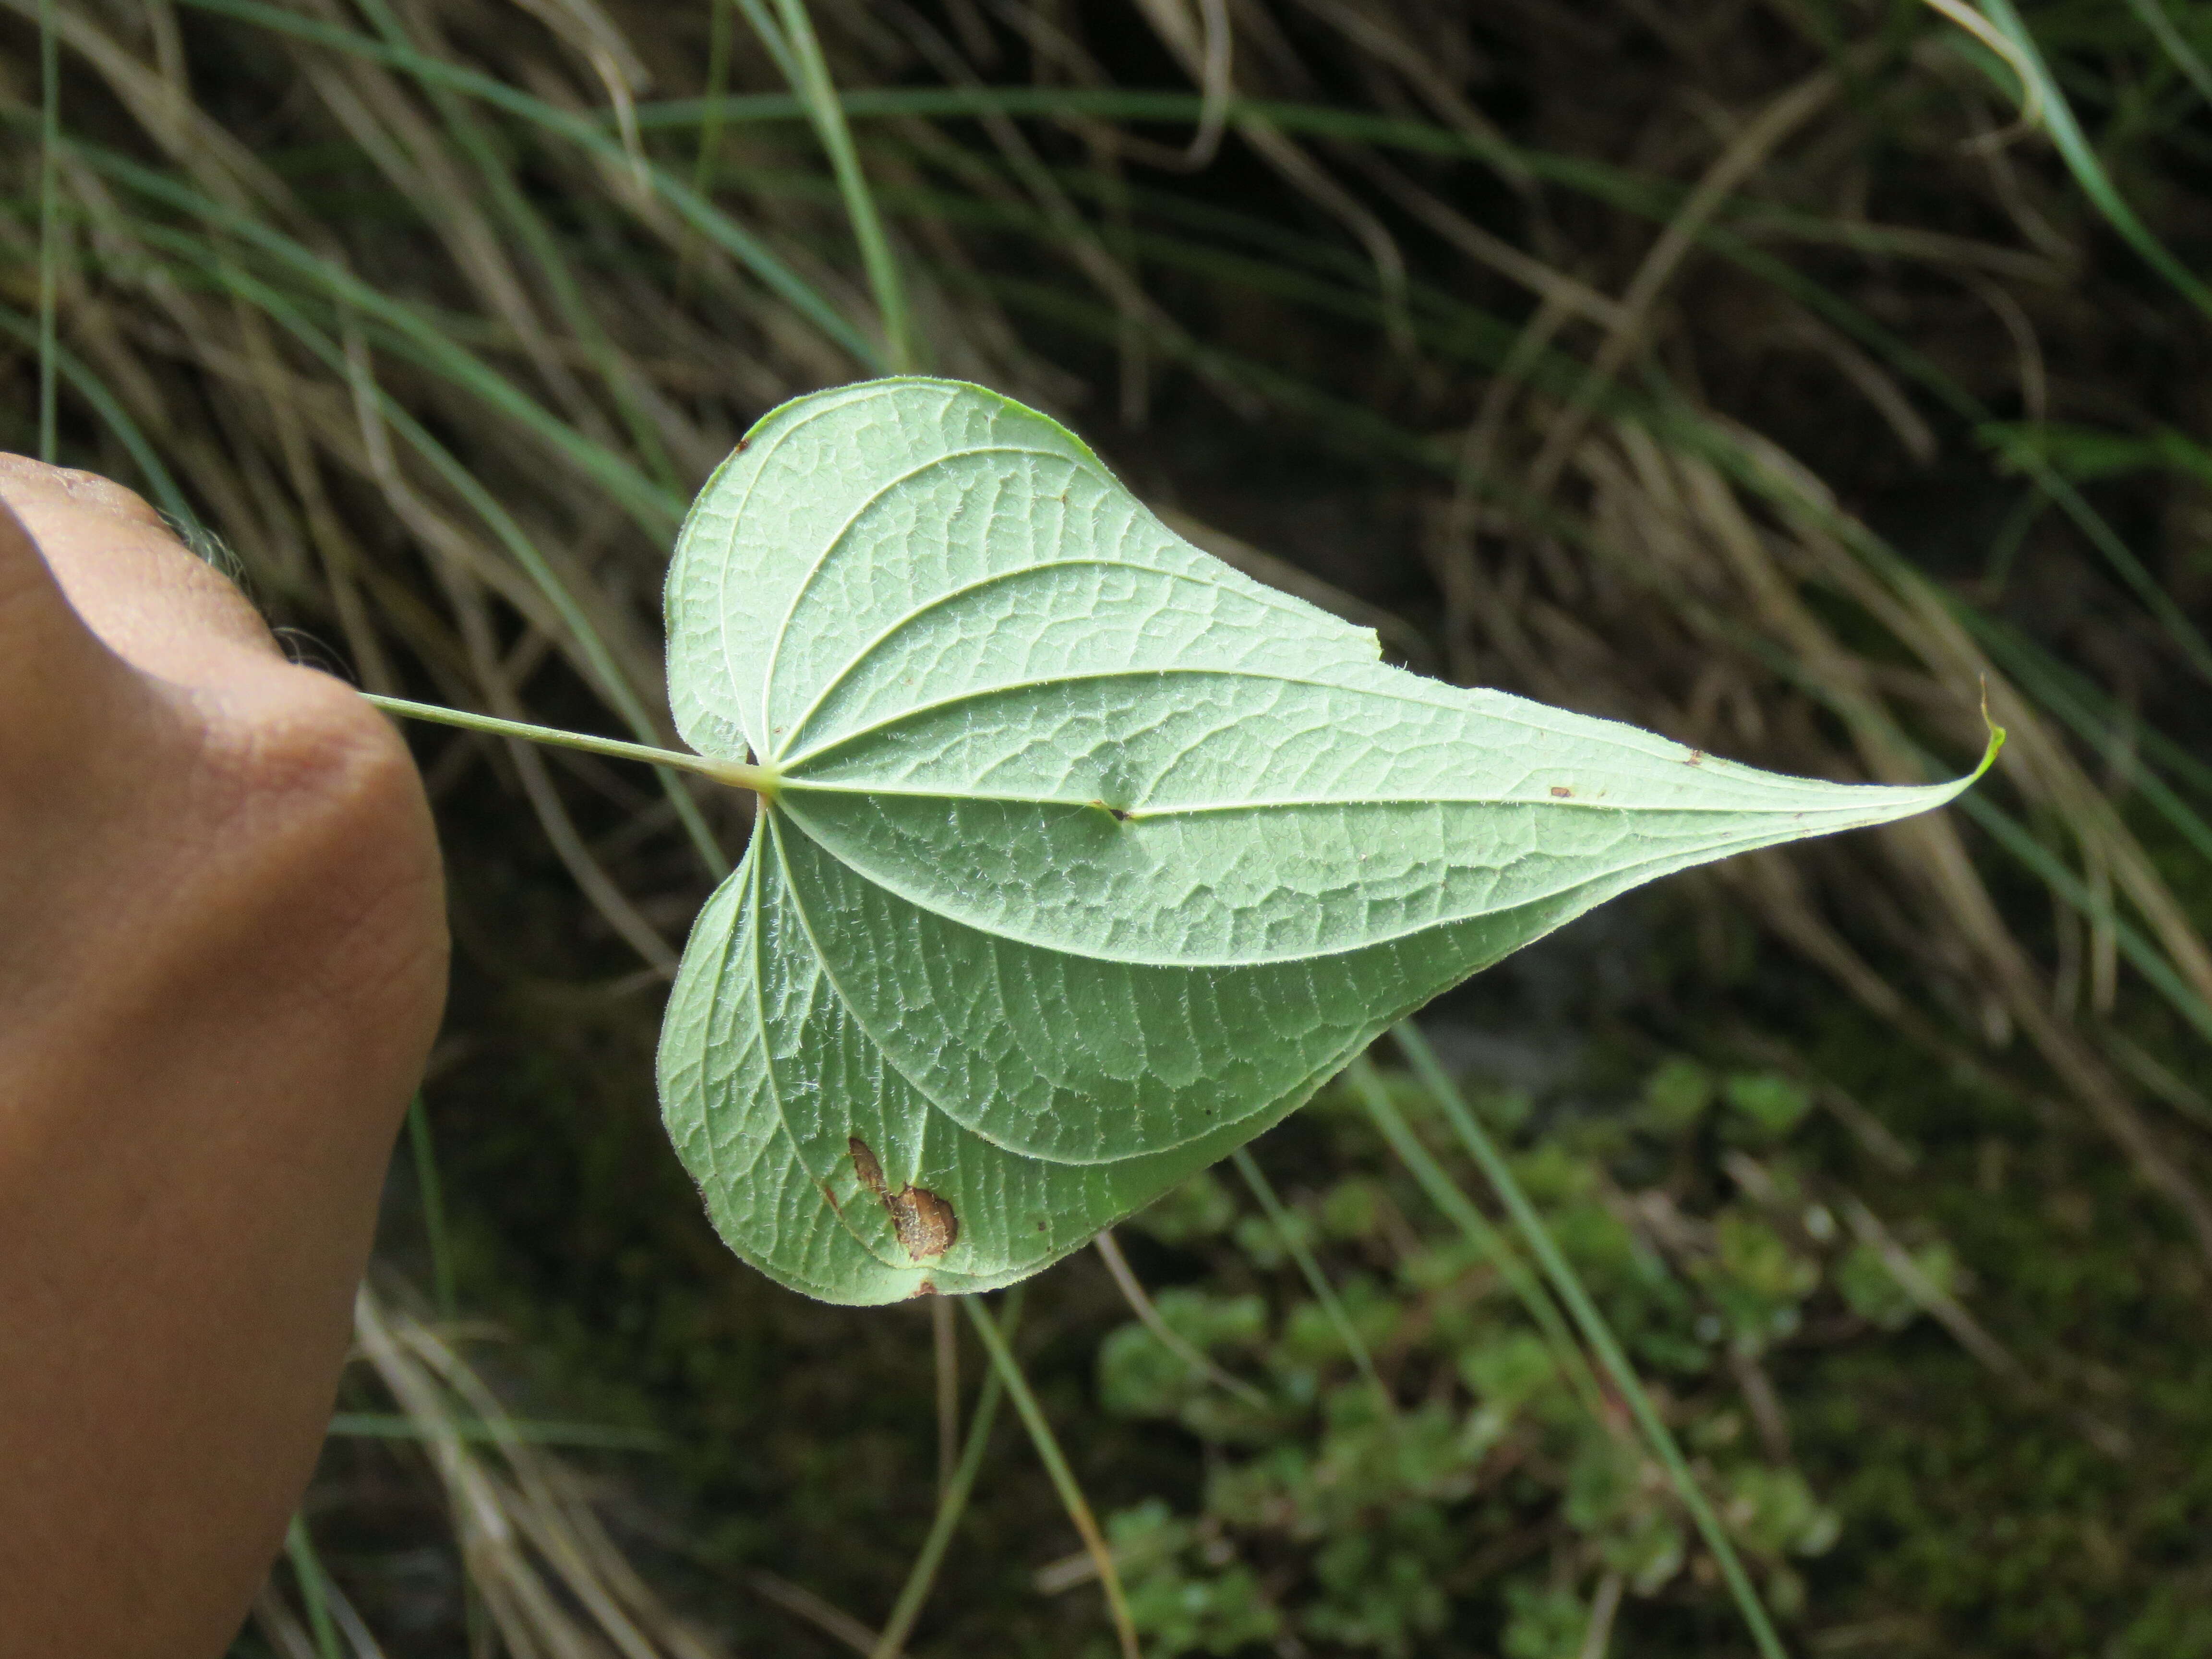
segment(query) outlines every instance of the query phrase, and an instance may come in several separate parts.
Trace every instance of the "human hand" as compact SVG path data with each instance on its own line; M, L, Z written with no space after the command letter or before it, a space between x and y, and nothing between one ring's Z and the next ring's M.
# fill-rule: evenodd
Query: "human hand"
M0 455L0 1656L181 1659L223 1652L273 1554L323 1439L389 1151L441 1015L447 964L441 872L426 801L404 748L382 717L337 680L289 664L238 591L184 549L137 495L100 479Z

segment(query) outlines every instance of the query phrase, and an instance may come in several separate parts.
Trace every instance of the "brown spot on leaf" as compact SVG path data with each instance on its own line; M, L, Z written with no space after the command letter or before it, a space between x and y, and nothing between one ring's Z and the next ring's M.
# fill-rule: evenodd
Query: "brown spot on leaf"
M920 1280L906 1298L910 1300L939 1294L937 1288L932 1280L926 1278Z
M1550 786L1550 793L1553 798L1561 799L1571 798L1573 793L1570 786L1556 785Z
M1692 766L1700 765L1705 758L1705 752L1701 750L1693 748L1689 752L1685 763Z
M894 1191L889 1188L879 1162L868 1145L858 1137L849 1137L848 1149L859 1182L885 1206L899 1243L917 1262L943 1255L957 1241L958 1219L951 1206L930 1190L908 1184Z
M848 1137L848 1152L854 1163L856 1175L861 1184L880 1200L885 1197L885 1182L879 1161L865 1141L857 1137Z
M896 1232L910 1255L918 1261L943 1255L957 1241L958 1220L951 1205L928 1189L908 1185L887 1199Z
M1095 800L1090 804L1108 813L1118 822L1127 822L1133 815L1127 811L1109 805L1103 800Z

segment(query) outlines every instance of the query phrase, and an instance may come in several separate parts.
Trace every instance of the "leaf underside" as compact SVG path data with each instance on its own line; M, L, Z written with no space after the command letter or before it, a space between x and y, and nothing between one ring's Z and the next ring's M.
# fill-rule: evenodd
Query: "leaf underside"
M1832 784L1759 773L1624 726L1424 679L1381 663L1376 635L1252 581L1166 531L1065 428L1005 398L965 383L900 378L804 397L768 415L700 494L680 538L667 589L671 699L684 737L706 756L762 763L781 774L744 861L697 918L663 1027L659 1075L669 1132L731 1248L775 1279L820 1299L860 1304L994 1288L1031 1274L1292 1110L1389 1024L1504 955L1631 886L1741 850L1904 817L1948 800L1963 783L1905 788Z

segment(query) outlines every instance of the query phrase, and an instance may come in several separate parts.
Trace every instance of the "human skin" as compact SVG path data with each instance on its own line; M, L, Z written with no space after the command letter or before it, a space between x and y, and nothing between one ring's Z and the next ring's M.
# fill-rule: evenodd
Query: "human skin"
M337 680L289 664L240 592L181 547L138 497L104 480L0 455L0 1654L6 1659L196 1659L224 1652L276 1549L324 1437L390 1149L442 1010L447 951L441 866L420 781L387 721Z

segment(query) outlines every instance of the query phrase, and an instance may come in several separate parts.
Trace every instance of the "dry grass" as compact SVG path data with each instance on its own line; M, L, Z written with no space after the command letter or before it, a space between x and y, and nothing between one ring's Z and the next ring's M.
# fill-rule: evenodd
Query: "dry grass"
M519 1659L723 1659L727 1650L672 1613L610 1540L592 1506L588 1485L556 1455L526 1441L483 1378L437 1327L364 1285L356 1299L356 1351L411 1425L442 1492L467 1579L481 1604L483 1632ZM272 1582L256 1605L256 1623L272 1647L287 1659L318 1659L307 1626ZM357 1659L381 1651L334 1581L320 1584Z

